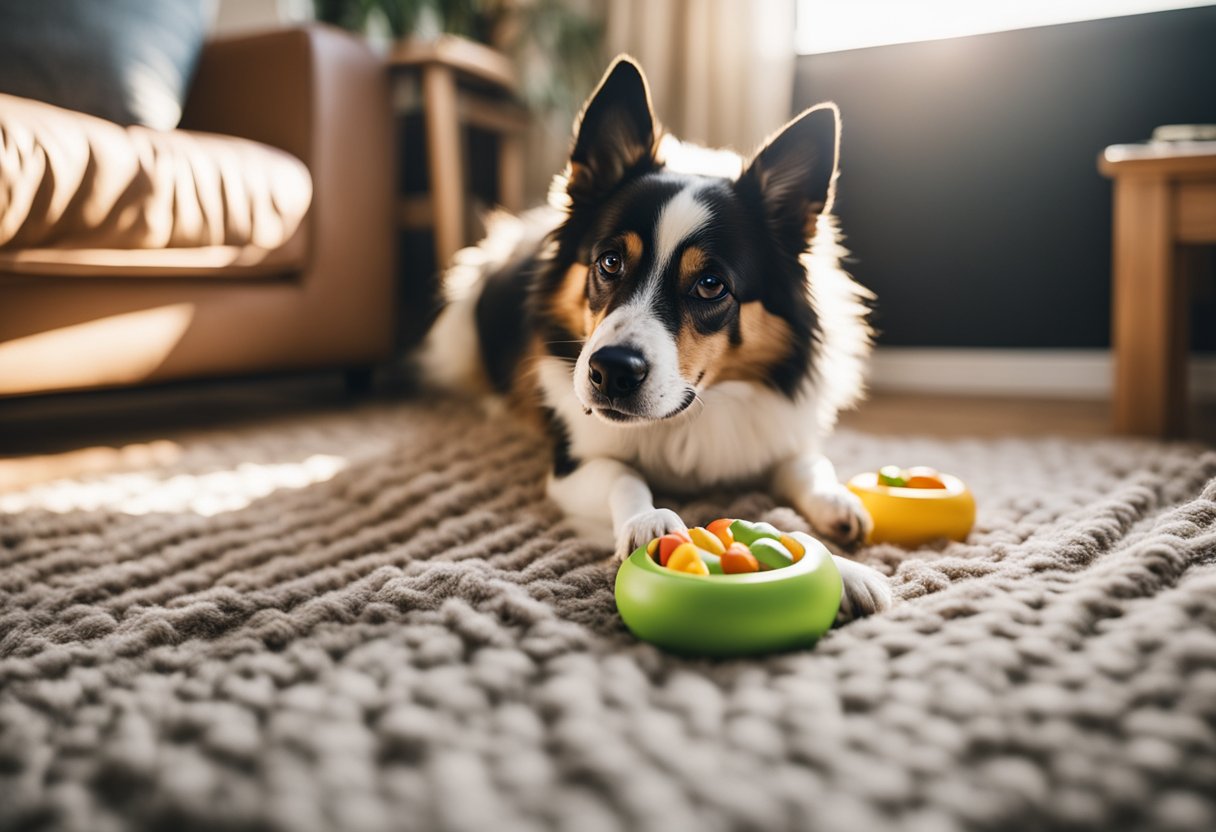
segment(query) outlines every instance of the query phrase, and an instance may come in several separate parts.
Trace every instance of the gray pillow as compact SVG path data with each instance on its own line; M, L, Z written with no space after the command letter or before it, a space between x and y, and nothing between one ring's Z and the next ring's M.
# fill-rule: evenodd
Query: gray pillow
M207 29L209 0L0 0L0 92L34 99L99 116L124 125L141 124L160 129L175 128Z

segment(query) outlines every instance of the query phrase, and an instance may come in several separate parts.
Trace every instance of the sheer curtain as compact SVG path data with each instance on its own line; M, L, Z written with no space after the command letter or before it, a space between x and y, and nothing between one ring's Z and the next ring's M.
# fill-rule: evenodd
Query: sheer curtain
M606 51L611 55L625 51L639 60L649 78L657 114L662 123L679 138L716 147L728 147L746 154L791 117L795 54L795 0L614 0L606 4Z

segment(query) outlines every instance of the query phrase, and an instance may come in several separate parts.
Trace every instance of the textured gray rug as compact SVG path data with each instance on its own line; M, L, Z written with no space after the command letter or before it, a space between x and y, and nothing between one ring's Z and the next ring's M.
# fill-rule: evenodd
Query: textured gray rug
M88 474L0 493L0 827L42 829L512 830L951 829L1213 829L1216 810L1216 454L1192 447L1109 441L937 441L840 435L831 448L842 475L890 462L933 464L969 479L980 501L980 523L970 543L909 553L875 546L861 557L892 573L900 600L890 613L835 630L812 651L721 663L674 659L632 639L614 614L611 566L594 550L564 535L542 493L545 452L534 438L442 403L364 408L190 436L104 455ZM682 508L690 521L731 513L799 526L796 516L756 495L713 495Z

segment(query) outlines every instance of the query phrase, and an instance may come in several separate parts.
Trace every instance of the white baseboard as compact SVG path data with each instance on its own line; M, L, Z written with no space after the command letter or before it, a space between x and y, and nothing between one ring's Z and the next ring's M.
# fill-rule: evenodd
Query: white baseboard
M1068 350L917 348L880 347L876 349L871 362L870 389L877 391L888 391L1003 396L1029 396L1066 399L1105 399L1111 396L1113 372L1111 353L1107 350ZM1192 355L1189 364L1189 395L1194 401L1216 401L1216 354Z

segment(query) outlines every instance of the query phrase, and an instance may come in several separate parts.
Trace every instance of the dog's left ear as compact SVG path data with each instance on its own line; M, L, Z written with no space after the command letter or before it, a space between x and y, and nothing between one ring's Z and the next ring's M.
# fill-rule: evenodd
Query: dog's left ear
M834 201L840 133L839 109L832 103L823 103L804 111L769 139L755 155L738 181L738 188L756 192L764 208L765 216L777 239L804 242L813 235L817 216L830 210Z
M629 56L623 55L617 57L584 107L576 126L576 134L567 177L567 192L574 202L594 202L611 191L625 179L656 168L658 128L654 120L648 86L640 66Z

